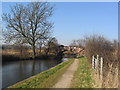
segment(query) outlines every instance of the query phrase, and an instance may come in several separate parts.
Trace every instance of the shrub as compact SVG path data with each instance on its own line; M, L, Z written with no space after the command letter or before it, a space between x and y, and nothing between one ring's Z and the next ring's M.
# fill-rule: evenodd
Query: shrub
M112 83L113 83L113 80L113 78L111 78L112 76L114 77L115 76L119 73L115 73L116 71L116 67L118 70L118 61L120 57L120 53L118 51L120 48L120 46L117 41L112 42L106 39L105 37L97 35L92 35L94 36L86 37L85 42L85 54L90 63L91 63L91 60L93 55L96 56L98 54L101 58L102 56L104 60L103 65L103 78L104 82L103 86L104 85L103 87L107 85L106 84L109 83L109 85L108 84L107 87L110 87L111 83ZM109 82L107 81L108 79L108 76L111 76L109 78ZM117 81L118 78L117 78L115 79L114 80L115 81ZM111 66L113 67L110 67ZM111 81L110 83L111 80L112 82Z

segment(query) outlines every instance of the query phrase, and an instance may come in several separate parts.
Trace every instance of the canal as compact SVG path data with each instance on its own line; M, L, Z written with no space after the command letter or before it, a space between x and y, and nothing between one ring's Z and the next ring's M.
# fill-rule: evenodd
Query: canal
M62 62L62 60L23 60L19 61L14 61L6 63L2 65L2 88L5 88L14 84L25 79L37 74L54 66Z

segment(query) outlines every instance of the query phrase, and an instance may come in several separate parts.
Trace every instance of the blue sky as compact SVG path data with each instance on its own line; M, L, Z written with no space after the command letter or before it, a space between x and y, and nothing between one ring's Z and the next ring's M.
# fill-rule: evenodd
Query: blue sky
M52 4L56 5L55 6L55 10L53 15L51 18L52 21L54 22L53 35L54 36L57 38L60 44L69 45L70 43L73 39L77 39L84 38L84 36L88 36L90 35L97 34L105 36L106 38L111 40L116 39L118 39L118 3L116 2L73 2L57 2ZM2 12L10 12L10 7L8 7L16 4L12 2L11 2L7 3L2 3ZM21 3L24 4L26 3Z

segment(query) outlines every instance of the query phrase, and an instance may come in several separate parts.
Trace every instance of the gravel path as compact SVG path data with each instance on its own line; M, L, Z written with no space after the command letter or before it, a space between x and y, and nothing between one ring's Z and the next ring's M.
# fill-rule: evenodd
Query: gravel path
M73 77L74 72L77 70L78 64L78 59L75 59L73 63L69 66L65 73L62 75L58 81L52 88L69 88L71 83L71 81Z

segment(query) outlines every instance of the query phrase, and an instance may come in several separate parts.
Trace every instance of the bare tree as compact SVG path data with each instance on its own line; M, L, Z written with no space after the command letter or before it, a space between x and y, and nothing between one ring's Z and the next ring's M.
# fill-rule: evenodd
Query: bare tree
M44 39L42 39L38 42L37 43L39 48L39 52L41 56L42 50L43 45L44 47L44 41L45 43Z
M97 54L101 56L105 59L105 62L111 62L112 59L113 61L113 52L114 50L111 42L102 36L97 35L93 35L93 36L86 37L86 40L85 53L89 60L90 60L93 55L97 55Z
M19 45L16 44L11 46L13 47L13 49L21 53L20 54L19 56L22 57L23 55L27 55L28 54L22 52L25 52L30 49L29 46L22 44L17 44Z
M35 47L36 49L36 44L39 40L43 39L47 39L49 37L51 28L53 27L53 23L49 21L48 22L48 18L52 15L53 11L53 5L52 7L49 3L45 2L32 2L26 5L27 6L20 4L16 4L15 6L11 7L11 13L3 14L3 20L7 22L7 31L6 35L7 41L12 41L12 43L17 43L24 42L30 44L33 50L33 58L35 58L36 54Z
M55 54L56 54L57 50L56 52L58 45L58 43L56 38L54 37L52 37L48 39L46 45L46 50L45 48L46 57L50 51L51 52Z
M73 40L70 45L71 46L75 46L80 48L84 48L85 46L85 40L83 39L79 39L77 40Z
M77 46L76 40L72 40L72 41L69 46Z

